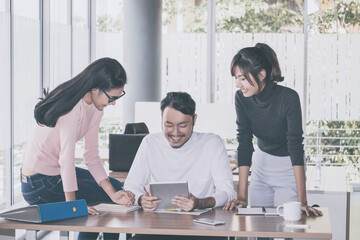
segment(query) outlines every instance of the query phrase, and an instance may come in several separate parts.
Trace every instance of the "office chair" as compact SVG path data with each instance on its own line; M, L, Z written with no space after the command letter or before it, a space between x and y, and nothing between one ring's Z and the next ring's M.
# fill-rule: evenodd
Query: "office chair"
M149 133L149 131L145 123L144 122L141 122L137 123L130 123L126 124L124 132L124 134L142 134Z
M109 134L109 169L113 171L123 172L127 172L129 171L138 149L143 139L147 134Z
M126 124L124 134L109 134L109 170L117 172L128 172L130 169L138 149L141 143L143 138L149 133L149 131L145 123L141 122L139 123L130 123Z

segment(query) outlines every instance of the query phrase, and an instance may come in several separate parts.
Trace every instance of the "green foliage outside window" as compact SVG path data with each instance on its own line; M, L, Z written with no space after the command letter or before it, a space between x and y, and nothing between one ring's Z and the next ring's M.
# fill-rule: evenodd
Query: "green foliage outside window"
M109 134L118 134L123 133L123 127L122 120L119 118L103 118L100 125L99 130L99 147L102 148L108 148L108 140Z
M320 161L322 165L335 166L345 166L348 177L349 180L356 181L360 181L360 121L327 121L324 120L320 121L309 121L306 127L305 150L306 161L308 165L315 165L317 161ZM224 139L224 145L231 146L232 150L237 148L237 139ZM253 139L253 144L256 144L256 138Z
M300 13L301 5L295 1L287 2L289 1L272 1L272 3L262 0L244 0L240 1L228 0L216 0L216 32L231 32L235 33L239 32L247 32L251 33L256 32L286 32L291 31L286 29L289 26L296 26L298 31L302 31L302 14ZM184 15L193 16L193 18L184 28L184 32L193 32L202 33L206 32L207 22L207 1L202 1L197 5L189 4L189 1L185 1L180 10L174 2L174 0L165 0L165 6L163 10L168 13L165 15L168 17L163 20L164 25L169 24L171 17L179 13L179 10ZM290 5L293 9L289 8Z
M322 165L336 165L348 167L349 176L354 179L360 178L359 172L360 168L359 162L360 156L360 121L311 121L307 123L306 151L307 163L314 163L317 161L321 161Z
M258 32L267 33L271 32L275 33L298 32L303 32L304 12L304 0L216 0L216 32L243 33L254 33ZM333 0L317 0L316 3L320 6L320 10L314 13L308 14L309 22L309 29L314 32L323 33L336 33L340 28L347 33L355 30L360 27L360 1L355 1L343 0L339 1ZM163 0L163 11L165 14L163 18L163 25L167 25L171 23L172 18L178 14L192 16L191 22L189 20L182 31L187 32L204 33L207 29L207 1L182 1L180 6L178 0Z
M255 32L270 33L303 32L304 12L304 0L216 0L216 32L243 33L257 33ZM360 24L360 1L342 0L338 1L334 0L319 0L315 2L320 6L320 10L314 13L308 15L309 30L318 33L336 33L341 29L345 32L359 32ZM163 0L163 26L170 25L174 17L180 14L191 17L186 23L183 30L184 32L203 33L207 32L207 0ZM123 2L119 1L119 13L115 16L107 15L97 16L97 29L101 32L120 32L123 28Z
M355 27L359 28L360 24L360 1L343 1L333 1L333 5L335 5L335 7L325 9L309 15L309 21L310 29L317 31L320 33L337 33L340 27L344 32L350 32L351 28L355 28ZM330 1L322 1L323 3Z

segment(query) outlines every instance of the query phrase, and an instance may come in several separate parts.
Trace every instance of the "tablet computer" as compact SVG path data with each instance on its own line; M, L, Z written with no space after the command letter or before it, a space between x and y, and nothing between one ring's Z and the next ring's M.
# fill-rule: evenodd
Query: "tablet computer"
M177 195L187 197L189 197L188 185L189 184L185 181L181 182L156 182L150 183L150 191L152 196L154 196L158 197L158 199L162 200L161 204L158 206L157 210L163 210L174 211L178 210L176 206L172 204L171 205L171 200Z

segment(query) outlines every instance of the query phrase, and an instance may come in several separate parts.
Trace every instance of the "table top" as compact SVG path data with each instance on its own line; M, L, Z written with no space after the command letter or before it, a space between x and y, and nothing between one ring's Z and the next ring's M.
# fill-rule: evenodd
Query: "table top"
M127 213L100 213L100 215L75 218L39 224L27 223L5 220L0 218L0 229L19 229L38 230L61 231L75 231L98 232L149 234L186 235L209 236L226 236L249 237L267 237L290 238L306 238L331 239L332 235L328 209L326 208L320 208L325 215L321 217L306 217L304 214L298 224L307 224L311 227L307 229L293 229L285 227L283 217L277 216L236 215L233 211L225 211L220 208L216 208L199 216L160 213L151 213L140 210ZM192 222L198 218L208 218L225 222L225 225L213 226Z

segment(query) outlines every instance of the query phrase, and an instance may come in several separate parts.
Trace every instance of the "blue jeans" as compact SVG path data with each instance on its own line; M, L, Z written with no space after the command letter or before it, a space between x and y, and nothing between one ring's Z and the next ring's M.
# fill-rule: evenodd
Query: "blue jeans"
M62 180L60 175L50 176L38 173L30 176L25 176L21 174L20 178L21 180L21 190L25 201L32 205L55 202L65 201L65 193L64 195ZM76 172L78 189L75 193L76 195L76 199L85 199L87 203L104 202L113 202L106 193L97 183L91 174L88 170L76 167ZM85 233L80 232L78 238L79 240L92 239L97 239L98 233ZM123 184L119 181L113 178L109 177L109 179L115 190L118 191L122 189ZM120 235L116 234L104 234L104 239L118 239Z

